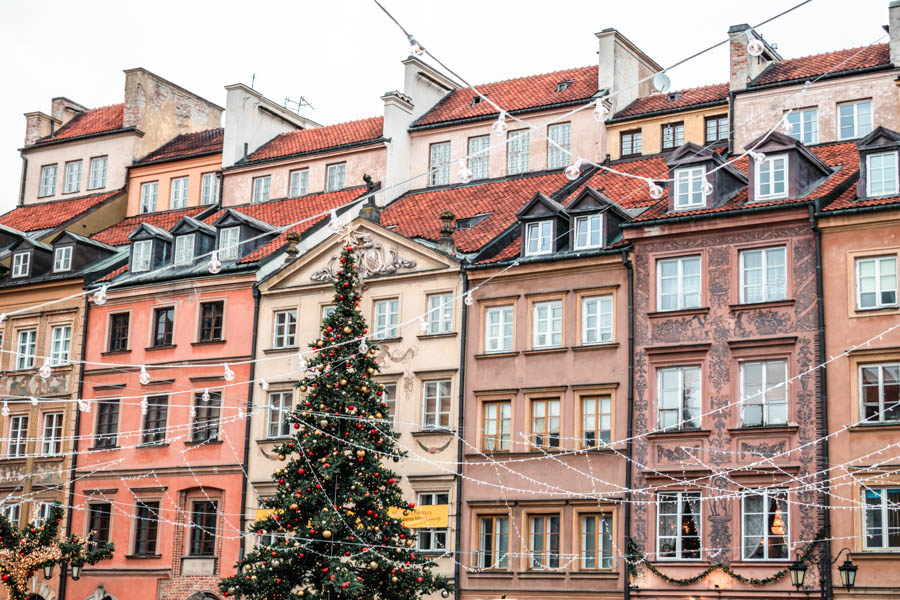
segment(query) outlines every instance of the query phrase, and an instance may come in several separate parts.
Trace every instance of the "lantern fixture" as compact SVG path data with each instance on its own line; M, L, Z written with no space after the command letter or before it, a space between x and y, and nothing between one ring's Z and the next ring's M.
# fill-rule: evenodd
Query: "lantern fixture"
M50 563L43 566L43 570L44 578L47 580L51 579L53 575L54 563Z
M80 579L81 572L83 564L79 562L73 562L71 566L71 576L72 580L76 581Z

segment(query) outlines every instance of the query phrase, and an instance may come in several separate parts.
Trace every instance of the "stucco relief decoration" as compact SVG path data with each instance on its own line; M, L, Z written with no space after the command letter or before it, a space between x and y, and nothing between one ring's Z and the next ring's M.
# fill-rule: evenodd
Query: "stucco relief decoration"
M43 484L54 484L61 481L62 468L59 462L54 461L53 463L38 463L33 466L31 470L35 482ZM24 478L26 472L24 463L18 464L8 465L0 467L0 484L4 484L13 482L18 483Z
M380 242L376 242L369 235L361 233L354 233L348 237L348 242L356 248L360 280L379 275L391 275L403 269L411 269L416 267L416 262L401 257L395 248L387 248ZM337 280L337 272L340 268L339 255L333 255L324 269L315 272L310 276L311 280L319 282L332 282Z
M49 396L69 393L69 373L62 374L54 374L45 380L30 374L17 374L9 375L3 378L2 393L11 396Z

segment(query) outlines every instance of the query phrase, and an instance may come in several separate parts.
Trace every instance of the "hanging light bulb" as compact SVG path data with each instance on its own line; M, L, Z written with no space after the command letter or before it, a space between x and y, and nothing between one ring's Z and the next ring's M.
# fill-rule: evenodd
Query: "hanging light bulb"
M234 380L235 376L234 372L230 369L228 364L224 364L224 379L229 382Z
M653 181L649 181L649 194L652 199L658 199L662 197L663 193L663 188L657 184Z
M465 184L470 182L472 180L473 176L471 169L467 165L465 159L460 159L458 164L459 166L458 177L460 182Z
M464 301L465 305L469 306L473 305L474 301L472 296L472 292L467 292L464 297Z
M583 162L580 157L574 164L568 166L565 170L565 174L568 179L573 181L577 179L581 174L581 169Z
M90 401L86 400L83 400L79 399L78 402L78 407L80 412L90 412Z
M39 403L39 401L37 397L32 396L30 399L31 405L36 407Z
M421 317L419 319L419 327L422 332L427 332L429 327L428 322L425 318Z
M343 228L335 209L330 210L330 219L328 225L329 229L334 233L340 233Z
M753 159L755 162L760 163L764 162L766 158L766 157L765 153L752 151L751 150L750 155Z
M210 393L208 388L206 388L201 396L201 400L205 402L209 402L210 400Z
M140 403L142 416L143 415L147 415L148 411L148 402L146 398L143 398Z
M104 284L100 289L95 292L92 297L95 304L102 305L106 303L107 299L107 292L108 286Z
M192 405L190 410L190 414L191 418L195 418L197 415L196 406L194 405Z
M410 45L410 53L417 57L421 57L424 53L424 47L411 35L413 34L408 34L408 38Z
M149 374L145 366L142 366L139 377L139 382L143 385L149 384L151 379Z
M701 191L705 197L711 194L713 190L713 188L712 184L708 181L704 181L701 186Z
M0 414L4 417L8 417L10 413L9 406L8 408L8 403L4 400L2 407L2 409L0 409Z
M788 118L789 113L785 115L781 124L781 132L786 135L790 135L793 131L793 126L790 122Z
M765 47L762 41L754 35L752 34L752 30L748 30L747 33L748 39L747 50L750 55L756 57L760 56L764 51Z
M219 259L217 251L213 251L208 265L208 269L209 273L214 274L218 274L222 268L222 264Z
M1 313L0 314L0 325L2 325L5 321L7 316L5 312Z
M492 132L497 135L502 135L506 133L508 129L508 126L505 119L506 115L506 111L501 111L498 117L497 121L494 122L491 128Z
M39 368L38 373L41 378L46 380L50 377L52 372L50 364L49 359L45 359L45 360L41 367Z
M595 103L595 107L593 111L593 115L594 119L598 122L604 122L608 116L609 110L604 104L602 99L597 99Z
M270 386L269 387L269 383L264 379L266 378L261 378L260 381L260 385L263 391L268 391Z
M303 355L302 352L298 352L298 369L301 374L305 373L308 367L307 361Z
M365 341L364 337L360 342L359 347L358 349L360 354L365 354L368 352L369 348Z

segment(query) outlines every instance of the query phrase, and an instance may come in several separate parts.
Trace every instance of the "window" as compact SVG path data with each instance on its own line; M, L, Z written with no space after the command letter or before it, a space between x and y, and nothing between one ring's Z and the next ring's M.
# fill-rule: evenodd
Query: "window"
M382 410L384 419L393 427L394 418L396 413L397 387L396 384L385 384L383 387L382 401L385 405Z
M47 165L42 167L41 172L40 197L51 196L55 194L57 174L57 165Z
M789 515L786 490L763 490L759 493L749 493L744 495L742 501L743 531L743 558L747 560L783 560L789 558Z
M675 169L675 198L674 207L676 210L703 207L706 205L706 196L703 191L702 187L705 182L706 170L704 166L699 167Z
M53 272L63 272L71 270L71 263L73 246L63 246L54 249L54 261Z
M900 421L900 363L861 365L859 369L860 387L860 394L863 418L870 422L883 422Z
M586 396L581 398L582 416L582 445L587 448L610 444L611 435L611 398L607 396Z
M898 163L897 152L887 152L867 155L866 160L867 170L866 179L867 197L896 195L898 191Z
M159 502L148 502L138 501L136 506L135 525L134 554L139 556L156 555L158 523L159 515Z
M510 175L527 172L529 167L529 153L530 137L528 129L509 132L507 141L508 147L508 174Z
M99 189L106 186L108 157L103 156L101 157L96 157L91 159L90 164L89 184L88 189Z
M136 272L150 271L152 264L152 240L141 240L133 243L133 259L131 267L131 271Z
M559 432L560 420L560 401L556 399L543 399L531 401L531 442L533 446L540 448L558 448L560 444Z
M817 112L817 108L810 108L791 112L787 116L787 122L791 125L792 129L789 135L795 139L805 144L814 144L818 142L818 133Z
M562 345L562 302L558 300L542 302L535 302L533 306L533 349L545 348L558 347Z
M124 351L128 350L129 326L130 317L129 313L118 313L110 315L110 327L109 346L109 352Z
M658 371L658 408L659 428L664 429L695 429L700 427L701 397L701 367L683 367L665 368Z
M607 513L599 514L582 514L580 518L580 535L581 539L580 566L582 570L612 569L613 565L612 515Z
M716 116L705 118L705 143L709 144L721 141L727 141L729 136L729 124L727 115L718 115Z
M430 145L429 170L429 186L447 185L450 181L450 142L442 142Z
M263 176L261 177L252 178L252 199L253 203L260 203L268 201L270 197L270 190L271 176Z
M684 144L684 123L674 123L672 124L667 124L662 126L662 146L663 150L674 149Z
M642 130L634 130L632 131L624 131L620 133L620 153L621 157L636 156L642 153Z
M417 550L425 552L441 552L446 549L447 537L447 528L420 528L416 530L417 536ZM418 506L449 505L449 494L445 492L418 493Z
M393 339L399 337L398 323L399 309L399 300L395 298L391 299L381 300L376 301L374 306L375 318L375 322L374 339Z
M219 431L219 420L221 404L221 392L209 392L209 400L203 400L203 394L195 394L194 408L196 413L192 424L192 442L203 442L217 440Z
M327 165L326 191L336 191L344 188L346 172L346 163Z
M26 456L27 450L28 420L28 415L15 415L10 417L9 422L9 433L8 450L7 454L8 458L21 458Z
M223 332L224 301L221 301L201 303L200 311L201 315L199 338L200 341L221 341Z
M473 180L485 179L489 177L489 166L490 136L480 136L468 138L468 165L472 173Z
M554 569L559 567L560 519L559 515L536 515L528 517L529 527L528 533L529 537L529 569L534 570Z
M450 422L451 394L451 383L448 379L438 381L428 381L424 382L423 391L424 400L423 421L423 429L448 429Z
M453 311L453 294L434 294L428 296L428 311L427 322L429 335L436 335L445 333L449 333L452 329Z
M842 104L838 106L839 120L839 140L844 140L856 138L861 138L869 134L872 128L872 106L870 100Z
M41 456L59 456L62 452L62 438L63 416L62 412L44 413L43 424L43 434L41 444Z
M218 179L215 172L209 172L211 173L206 173L201 176L201 205L208 205L216 203L218 194Z
M141 200L140 213L147 213L156 211L158 191L158 182L150 182L141 184Z
M612 305L612 296L607 296L582 297L582 330L581 341L582 345L597 344L611 342L613 338Z
M701 505L699 492L675 492L673 493L658 494L657 501L657 558L680 560L701 559Z
M570 123L561 123L548 126L548 136L550 141L548 141L548 169L553 169L562 168L568 166L571 161L570 156Z
M27 277L29 273L31 253L27 251L14 254L13 256L13 260L11 277L15 278L20 277Z
M596 248L603 246L603 214L596 214L575 218L575 237L574 250Z
M484 402L484 428L483 449L487 451L505 451L510 450L511 444L511 401L506 401Z
M216 501L195 501L192 506L191 518L190 551L190 556L211 556L215 555L216 525L218 509Z
M872 309L897 306L897 257L888 257L862 258L856 260L856 274L857 304L858 310Z
M189 182L189 176L171 179L170 209L180 209L186 207L187 205Z
M744 304L783 300L787 297L786 284L786 247L775 247L757 250L744 250L739 253L740 263L740 301Z
M321 321L325 321L330 315L336 311L336 305L326 305L322 306L321 313Z
M700 307L701 261L699 256L687 257L661 260L657 261L658 273L658 311L682 310Z
M174 318L174 307L171 306L154 309L154 321L153 346L168 346L173 344Z
M512 305L506 306L488 307L485 311L485 353L508 352L512 351L513 343L513 322L514 310Z
M526 229L525 252L526 256L551 254L552 250L552 233L553 229L552 222L550 220L528 223L526 225Z
M95 441L95 448L111 448L117 445L118 418L119 412L119 399L104 399L97 402L97 425Z
M290 172L289 197L293 198L308 194L308 169L294 170Z
M0 509L0 514L8 520L13 530L18 529L20 516L20 504L15 503L13 504L4 504Z
M65 166L65 170L64 193L71 193L78 192L80 188L80 182L82 170L82 160L67 162Z
M51 331L51 348L50 365L55 367L69 364L71 340L71 325L61 325L59 326L54 326Z
M269 394L269 405L267 427L267 438L281 438L290 436L290 423L289 419L292 407L292 392L273 392Z
M195 234L178 235L175 239L174 265L189 265L193 262L194 254Z
M558 92L567 90L573 82L574 81L563 81L557 83L556 91Z
M218 256L220 260L236 260L240 255L241 240L240 231L240 226L230 227L219 229L219 243Z
M159 396L150 396L145 399L146 403L145 410L143 417L143 423L141 443L150 445L155 444L164 444L166 440L167 416L167 409L168 397L164 395Z
M53 502L37 502L33 504L34 510L34 523L39 526L43 525L50 516L50 511L53 505Z
M283 311L276 311L274 315L274 333L273 348L287 348L296 346L296 310L285 310Z
M478 562L479 568L489 570L504 570L508 568L509 518L505 516L481 516L479 520L479 539Z
M30 369L34 367L35 358L36 328L18 331L18 338L16 360L16 369Z
M90 535L90 541L93 547L100 544L104 544L109 542L110 536L111 503L99 503L97 504L89 504L88 532L92 532Z
M783 425L787 423L787 362L783 360L747 362L741 363L741 421L743 426Z
M900 549L900 488L865 488L865 515L864 519L865 537L865 548L870 549L896 550Z

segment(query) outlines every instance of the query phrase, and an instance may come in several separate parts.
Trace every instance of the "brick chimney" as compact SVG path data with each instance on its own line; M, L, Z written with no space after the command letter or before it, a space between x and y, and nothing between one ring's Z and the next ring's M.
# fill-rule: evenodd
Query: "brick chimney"
M889 4L889 22L890 46L890 58L895 67L900 65L900 0L892 0Z
M781 60L781 56L756 32L751 30L750 26L746 24L740 24L729 27L730 47L729 55L730 61L730 91L738 91L746 89L748 82L758 76L769 64ZM751 56L747 50L747 46L751 38L750 35L763 41L765 48L760 56Z
M440 230L441 235L438 241L438 249L447 254L451 255L455 255L455 244L452 235L454 230L453 223L455 216L453 212L449 210L445 210L438 215L442 223Z
M64 97L57 97L52 99L51 115L53 119L57 121L59 126L64 125L79 113L84 112L87 108L71 100Z
M26 121L26 131L24 143L25 146L32 145L42 138L51 134L54 126L52 117L39 111L25 113Z

